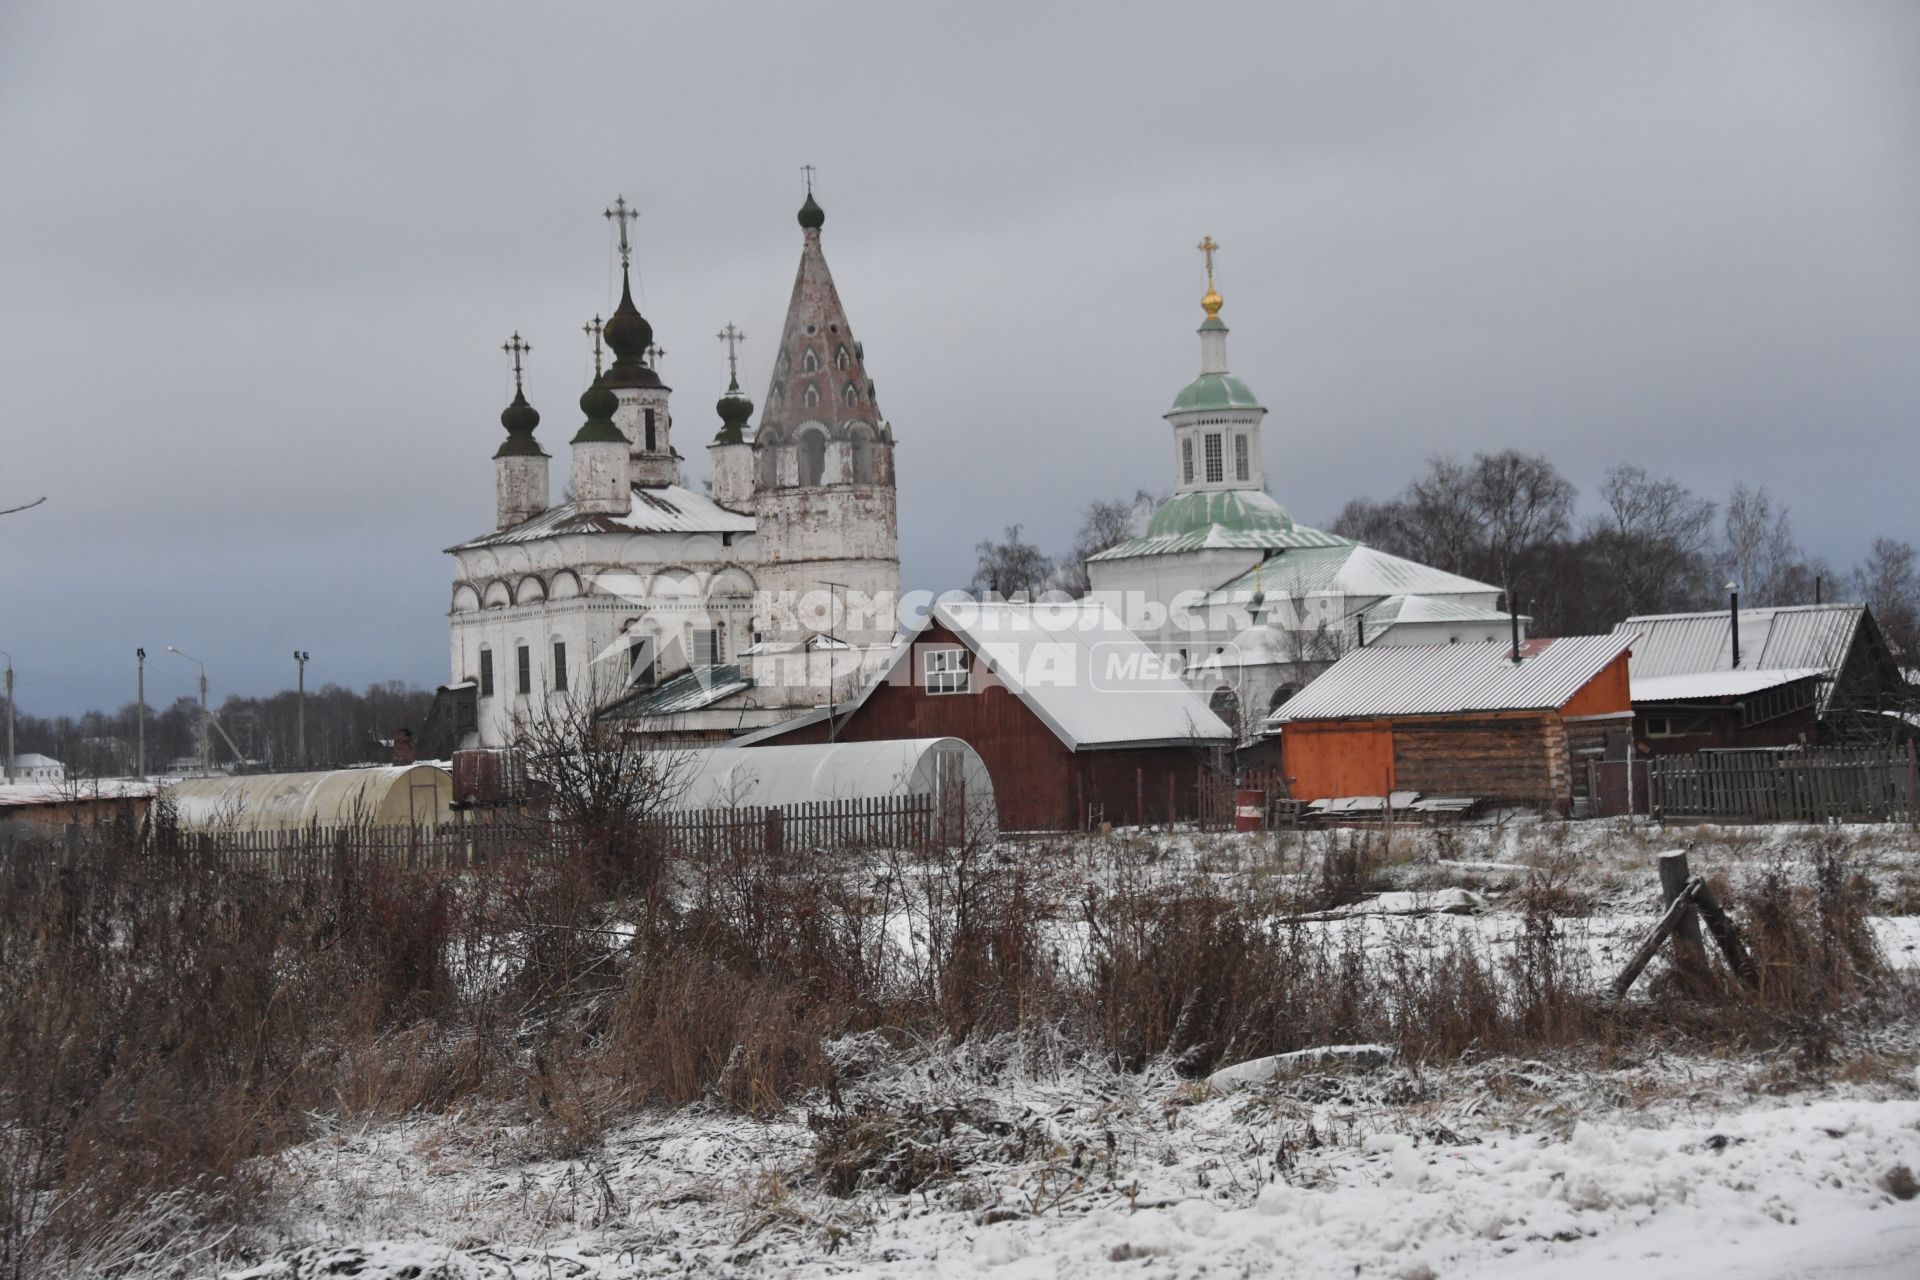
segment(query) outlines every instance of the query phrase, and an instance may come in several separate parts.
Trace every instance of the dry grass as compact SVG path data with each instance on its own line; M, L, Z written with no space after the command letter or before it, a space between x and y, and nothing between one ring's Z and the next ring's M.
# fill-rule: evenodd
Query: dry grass
M1404 872L1408 846L1368 831L1245 840L1232 874L1211 854L1175 868L1155 841L1023 847L1016 856L985 846L850 862L648 851L661 867L636 883L603 865L556 865L538 850L451 878L339 858L299 876L273 877L185 858L169 840L125 841L97 856L9 864L0 900L0 1269L12 1275L125 1270L184 1239L212 1239L259 1212L268 1155L334 1126L482 1104L522 1120L539 1155L588 1157L607 1128L638 1108L700 1102L767 1115L802 1097L824 1101L814 1173L828 1188L911 1187L950 1176L971 1150L1037 1141L1030 1133L978 1131L964 1114L846 1114L839 1090L863 1066L845 1047L977 1039L1033 1029L1132 1071L1162 1061L1196 1077L1227 1061L1331 1043L1382 1041L1415 1065L1588 1046L1792 1046L1807 1070L1846 1069L1835 1049L1854 1022L1912 1006L1911 987L1887 976L1866 921L1874 891L1834 841L1814 850L1812 875L1763 865L1724 893L1759 966L1751 988L1718 970L1702 989L1622 1006L1598 998L1583 939L1565 931L1587 902L1563 850L1545 849L1515 895L1520 934L1504 948L1311 918ZM782 1212L772 1187L756 1201L756 1221Z

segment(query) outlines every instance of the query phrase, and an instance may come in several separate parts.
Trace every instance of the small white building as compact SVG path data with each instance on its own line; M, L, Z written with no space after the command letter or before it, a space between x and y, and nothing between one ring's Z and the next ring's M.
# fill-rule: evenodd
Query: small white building
M60 761L38 753L25 753L13 757L10 768L6 770L5 782L11 783L40 785L65 781L64 764Z

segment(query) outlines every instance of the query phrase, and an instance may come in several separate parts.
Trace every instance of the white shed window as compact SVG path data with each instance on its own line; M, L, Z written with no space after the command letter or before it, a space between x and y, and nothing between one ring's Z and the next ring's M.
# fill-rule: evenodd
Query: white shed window
M1247 482L1250 478L1249 455L1249 440L1245 434L1235 434L1235 462L1236 480L1240 482Z
M1222 442L1220 433L1208 433L1205 438L1205 474L1207 483L1221 483L1224 478Z
M923 651L924 685L930 695L969 693L970 669L970 652L963 648L931 649Z
M1189 436L1183 438L1181 442L1183 483L1192 483L1194 479L1194 466L1193 439Z

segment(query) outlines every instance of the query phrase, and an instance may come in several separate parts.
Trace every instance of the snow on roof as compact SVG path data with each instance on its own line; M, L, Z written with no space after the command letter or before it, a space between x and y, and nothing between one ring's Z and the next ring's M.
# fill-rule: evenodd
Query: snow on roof
M1740 610L1740 670L1769 670L1815 668L1834 675L1846 655L1865 608L1858 603ZM1733 669L1730 616L1727 610L1710 612L1632 617L1617 625L1614 631L1639 633L1631 662L1633 675L1652 677Z
M650 689L639 690L606 707L600 714L607 719L649 719L700 710L753 687L753 682L738 665L722 664L691 669Z
M22 753L13 757L14 766L21 769L32 768L63 767L60 761L46 755L37 753Z
M1308 720L1559 708L1632 645L1634 636L1614 634L1529 641L1522 649L1522 662L1513 663L1507 643L1372 646L1348 652L1269 718L1269 724Z
M0 784L0 808L8 808L70 803L85 803L100 799L148 799L156 793L157 783L140 779L83 779L61 783L39 782Z
M1422 595L1403 595L1389 597L1361 611L1370 637L1395 625L1508 622L1508 614L1500 610L1471 604L1452 598ZM1525 615L1521 615L1522 622L1531 620Z
M1701 672L1662 676L1631 676L1631 696L1634 703L1726 698L1749 695L1799 681L1821 676L1825 673L1819 668L1788 668L1776 670L1749 671L1745 669Z
M1200 741L1231 741L1232 731L1113 614L1097 600L1051 603L938 602L931 616L953 633L1072 750Z
M625 515L581 514L573 502L557 505L516 526L480 536L448 549L452 551L530 542L561 535L587 533L643 533L664 532L753 533L757 527L754 518L720 506L709 497L678 486L633 487L631 508Z
M1372 597L1486 595L1500 588L1358 544L1347 544L1286 549L1209 593L1208 605L1247 604L1257 590L1267 599L1330 595Z
M988 673L1018 697L1071 750L1231 742L1233 731L1103 604L1092 600L1038 603L938 602L899 640L880 674L834 715L838 719L854 714L881 684L912 682L918 674L901 666L929 623L936 622L955 634L976 657L975 673ZM741 746L768 740L826 717L826 708L821 708L739 739Z
M1087 558L1103 561L1216 549L1243 549L1247 550L1344 547L1351 544L1338 536L1298 525L1288 529L1252 529L1238 530L1215 524L1201 530L1134 538Z

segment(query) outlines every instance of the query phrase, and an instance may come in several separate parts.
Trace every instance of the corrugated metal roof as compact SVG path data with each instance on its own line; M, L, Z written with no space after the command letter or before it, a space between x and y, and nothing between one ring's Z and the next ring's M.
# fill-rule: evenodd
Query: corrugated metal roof
M1484 595L1499 592L1497 587L1358 544L1344 543L1287 550L1209 593L1205 602L1210 605L1247 604L1257 589L1267 599L1331 595L1366 597Z
M1262 529L1235 531L1220 525L1211 525L1206 530L1170 535L1135 538L1092 556L1089 560L1113 560L1212 549L1292 549L1316 547L1347 547L1353 544L1338 536L1298 525L1290 529Z
M450 551L522 543L561 535L585 533L703 532L712 533L750 533L756 530L755 519L720 506L710 498L678 486L651 487L634 486L630 512L619 516L580 512L572 501L553 507L522 524L477 537L454 547Z
M1813 668L1790 668L1764 671L1732 670L1691 673L1661 676L1631 676L1631 695L1634 703L1739 697L1822 675L1823 671Z
M653 689L636 692L607 707L602 713L604 718L629 720L663 717L702 709L752 687L754 683L739 666L722 664L690 670L662 683Z
M1307 720L1442 714L1461 712L1549 709L1561 707L1633 643L1633 636L1616 634L1529 641L1520 664L1511 661L1508 644L1492 643L1369 647L1348 652L1272 716L1268 724Z
M1854 603L1740 609L1740 671L1815 669L1836 678L1861 624L1866 606ZM1730 613L1722 611L1632 617L1616 626L1615 631L1639 633L1630 666L1634 679L1733 670ZM1826 683L1819 694L1819 713L1824 716L1834 685Z
M1394 624L1508 622L1508 615L1503 611L1465 603L1446 597L1416 595L1389 597L1361 612L1369 636L1377 635L1380 631ZM1531 620L1522 614L1522 622Z

